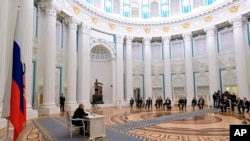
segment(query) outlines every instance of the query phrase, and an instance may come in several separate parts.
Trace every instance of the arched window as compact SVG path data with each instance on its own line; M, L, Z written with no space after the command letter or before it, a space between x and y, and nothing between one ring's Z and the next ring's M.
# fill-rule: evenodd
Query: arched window
M92 4L93 4L93 0L86 0L87 3Z
M149 0L142 0L141 11L141 15L142 19L148 19L150 15L149 16L150 10L150 6L149 8L150 4L149 6Z
M126 17L131 17L131 0L123 0L123 16Z
M191 0L181 0L181 3L182 13L187 13L191 12Z
M131 16L134 17L139 18L139 4L135 1L133 1L131 7Z
M158 17L159 15L159 6L157 2L152 2L151 5L151 11L150 9L151 13L151 18L154 17Z
M114 2L113 0L113 13L120 14L120 1L119 0L115 0Z
M113 13L113 0L105 0L104 3L104 8L105 12L109 13Z
M214 3L216 0L204 0L205 2L205 4L206 6Z
M169 0L161 0L161 17L169 17L170 13L170 11L169 13L170 9L169 5L170 7Z
M170 11L172 16L175 15L180 14L180 5L179 0L171 0L171 1L170 5L171 4L170 8L171 6L171 11Z

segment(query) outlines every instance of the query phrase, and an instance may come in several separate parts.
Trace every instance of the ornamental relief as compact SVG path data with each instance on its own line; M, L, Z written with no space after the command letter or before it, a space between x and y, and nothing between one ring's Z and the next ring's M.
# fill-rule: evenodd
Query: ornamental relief
M193 71L195 72L199 72L200 74L204 74L206 70L207 72L208 68L208 59L206 58L201 58L199 59L194 59L193 62Z
M186 72L185 71L185 65L184 61L172 61L171 64L171 72L174 73L178 74Z
M159 74L163 74L164 72L163 62L162 61L160 62L155 62L151 65L152 67L151 66L152 70L152 74L159 75Z
M133 80L133 86L134 88L138 88L142 87L142 78L140 77L134 77Z
M144 64L143 63L145 62L139 61L135 62L133 62L133 75L134 73L135 77L139 77L140 75L144 73Z
M112 52L112 54L116 54L116 50L115 46L113 42L110 42L104 39L100 39L92 37L90 37L90 45L91 47L94 46L102 44L104 46L109 48Z
M237 76L235 72L235 69L231 70L233 71L227 71L223 76L223 80L224 84L237 84Z
M59 66L63 66L63 49L61 48L56 48L56 65Z
M176 75L173 75L172 79L173 85L173 87L184 87L185 85L185 75L183 74L179 75L180 76Z
M153 77L152 75L152 87L162 87L162 81L163 83L162 79L162 76L158 75L154 75Z
M218 58L219 68L236 67L235 66L235 57L233 53L228 53L230 54L220 54Z
M209 84L209 79L206 73L205 75L203 74L198 76L197 75L196 81L196 85L199 86L208 86Z

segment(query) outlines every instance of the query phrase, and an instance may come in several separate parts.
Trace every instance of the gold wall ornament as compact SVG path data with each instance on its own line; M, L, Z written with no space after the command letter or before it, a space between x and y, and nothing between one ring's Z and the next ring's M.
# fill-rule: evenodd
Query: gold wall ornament
M94 24L97 24L98 23L98 19L96 17L92 17L91 19Z
M204 18L204 21L207 23L212 21L213 20L213 16L208 16Z
M229 9L230 12L233 13L237 12L240 6L239 4L237 5L236 5L230 8Z
M127 30L130 34L133 30L133 28L131 27L127 27Z
M146 33L150 33L151 31L151 29L149 28L144 28L144 32Z
M168 32L169 31L169 27L164 27L162 29L164 32Z
M116 26L115 24L110 23L109 25L110 29L114 30Z
M184 29L186 29L190 27L190 23L185 23L182 25Z
M76 15L79 15L80 13L80 9L78 7L74 6L73 5L73 10Z

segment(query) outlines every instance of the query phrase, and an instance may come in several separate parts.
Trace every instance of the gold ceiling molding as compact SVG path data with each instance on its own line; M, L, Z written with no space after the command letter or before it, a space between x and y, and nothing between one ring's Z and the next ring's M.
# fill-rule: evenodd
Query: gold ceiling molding
M239 4L237 5L236 5L230 8L229 9L230 12L233 13L237 12L240 6Z
M116 26L115 24L110 23L109 25L110 29L114 30Z
M182 25L184 29L186 29L190 27L190 23L185 23Z
M207 23L212 21L213 20L213 16L208 16L204 18L204 21Z
M170 28L168 27L164 27L161 29L165 32L168 32Z
M130 34L133 30L133 28L131 27L127 27L127 30Z
M96 17L92 17L91 19L94 24L97 24L98 23L98 19Z
M150 33L151 31L151 29L149 28L144 28L144 32L146 33Z
M80 13L80 9L78 7L74 6L73 5L73 10L76 15L79 15Z

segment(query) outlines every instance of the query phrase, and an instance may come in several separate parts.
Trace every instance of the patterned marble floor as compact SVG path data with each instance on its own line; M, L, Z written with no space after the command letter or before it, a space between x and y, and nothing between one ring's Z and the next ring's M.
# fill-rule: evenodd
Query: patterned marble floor
M197 116L192 117L180 120L170 121L171 122L162 123L151 126L147 126L133 129L128 131L128 133L138 137L146 138L155 141L212 141L229 141L229 124L250 124L250 113L238 114L237 111L229 111L227 112L218 112ZM187 110L181 111L175 106L171 111L165 110L153 109L151 110L126 107L119 109L115 107L111 107L109 108L102 108L86 110L86 111L97 114L101 114L106 116L105 123L106 126L110 126L118 124L134 122L135 121L139 121L147 119L151 119L165 115L170 115L183 113L192 111L191 107L187 107ZM25 129L19 138L19 141L43 141L45 140L42 135L36 127L35 127L29 120ZM5 134L5 130L1 128L0 133L0 140ZM66 113L62 113L54 116L62 116ZM44 117L38 117L43 119Z

